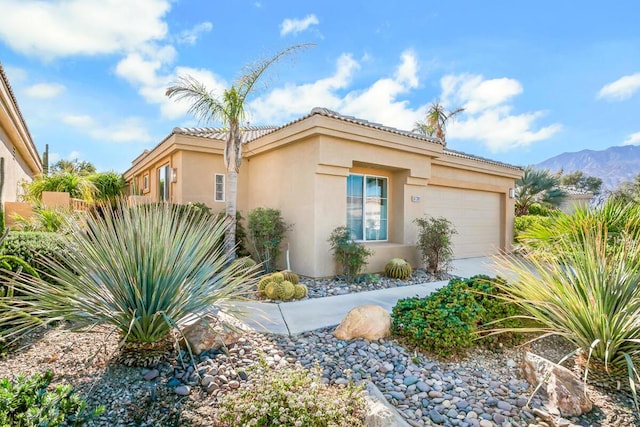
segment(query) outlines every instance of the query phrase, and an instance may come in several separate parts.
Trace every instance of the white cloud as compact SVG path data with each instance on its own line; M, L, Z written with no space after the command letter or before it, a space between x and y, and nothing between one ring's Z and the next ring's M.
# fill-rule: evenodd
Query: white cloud
M281 24L280 29L280 35L284 36L288 34L293 33L294 35L306 30L312 25L318 25L319 21L315 14L311 14L302 19L296 19L288 18L284 20Z
M192 45L196 42L199 36L204 33L212 31L213 26L211 22L204 22L199 24L188 30L183 31L178 35L177 40L180 43L184 43Z
M415 109L410 108L407 101L398 99L400 95L407 93L419 86L417 59L412 51L404 51L401 56L401 60L392 77L381 78L368 87L360 90L348 90L355 73L362 66L350 54L344 54L339 57L334 74L314 82L300 85L288 84L283 87L276 88L249 103L248 111L252 113L252 120L261 123L278 124L309 113L313 107L324 107L364 119L403 129L411 129L416 121L424 115L427 107L421 106Z
M622 145L640 145L640 132L635 132L627 137L622 143Z
M625 76L613 82L609 83L602 87L598 93L597 98L601 99L602 98L612 101L621 101L629 98L635 94L636 92L640 90L640 73L636 73L631 75Z
M64 85L57 83L40 83L27 87L24 92L30 97L39 98L45 99L54 98L58 96L66 90L66 88Z
M165 38L167 33L167 25L162 19L170 8L170 0L137 0L133 2L126 0L73 0L54 2L46 2L35 0L3 0L0 18L0 38L14 50L24 54L43 57L47 59L72 55L84 55L107 54L134 50L145 44Z
M99 140L118 143L137 142L151 142L152 138L143 122L140 118L130 117L120 120L114 124L104 124L87 115L78 115L68 114L61 117L63 122L72 126L85 133L94 139Z
M508 78L486 79L482 75L462 74L444 76L441 80L442 92L441 96L444 104L456 108L460 106L465 109L461 115L456 117L455 121L449 124L447 131L448 141L457 138L464 139L481 140L491 151L507 151L514 148L529 145L534 142L550 138L562 129L561 124L553 124L535 130L535 122L546 114L542 111L537 111L518 114L513 114L513 107L510 103L515 96L523 92L522 85L517 80Z
M167 88L181 76L189 75L201 82L208 88L215 93L221 94L227 84L220 78L207 70L188 67L176 67L170 71L163 71L165 67L162 60L148 57L140 53L130 53L116 65L116 74L129 82L132 86L137 87L139 93L148 103L159 105L161 113L165 118L174 119L182 116L187 113L189 106L186 102L179 102L168 98L165 94Z

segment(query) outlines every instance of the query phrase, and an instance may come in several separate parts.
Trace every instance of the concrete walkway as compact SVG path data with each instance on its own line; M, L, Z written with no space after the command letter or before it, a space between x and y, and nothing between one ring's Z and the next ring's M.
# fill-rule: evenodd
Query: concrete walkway
M371 304L379 305L390 311L399 299L416 296L422 297L447 284L448 280L423 284L343 295L274 304L275 303L248 302L238 303L235 308L245 313L244 323L250 329L258 331L292 335L321 328L339 324L348 312L356 306ZM452 264L451 274L461 277L469 277L479 274L493 276L497 275L497 268L491 259L483 257L454 260Z

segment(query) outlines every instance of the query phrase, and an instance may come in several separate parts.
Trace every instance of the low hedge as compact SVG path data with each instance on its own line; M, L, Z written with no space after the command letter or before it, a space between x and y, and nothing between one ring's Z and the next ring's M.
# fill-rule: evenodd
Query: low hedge
M440 356L448 356L473 346L478 331L482 330L485 324L517 314L517 306L508 304L496 297L500 293L495 283L504 282L499 278L491 278L487 276L478 275L468 279L453 279L447 285L424 298L413 297L400 300L392 310L393 332L419 348ZM510 320L500 323L500 326L513 326L518 320Z
M553 221L553 217L546 216L532 215L526 215L522 216L516 216L514 219L514 240L519 243L522 233L526 231L535 225L539 224L546 227L551 225Z
M44 272L43 279L47 279L47 274L53 273L41 261L44 257L53 259L59 262L64 262L68 249L64 235L56 233L40 232L29 232L11 231L0 246L0 254L13 255L22 259L38 271Z

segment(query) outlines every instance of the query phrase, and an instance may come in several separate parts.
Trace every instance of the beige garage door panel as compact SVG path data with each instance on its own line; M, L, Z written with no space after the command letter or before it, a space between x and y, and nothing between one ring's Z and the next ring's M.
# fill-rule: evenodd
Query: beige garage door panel
M444 187L428 187L426 206L426 214L433 216L443 216L451 221L458 232L453 238L454 257L459 258L484 256L497 253L500 248L501 234L501 194Z

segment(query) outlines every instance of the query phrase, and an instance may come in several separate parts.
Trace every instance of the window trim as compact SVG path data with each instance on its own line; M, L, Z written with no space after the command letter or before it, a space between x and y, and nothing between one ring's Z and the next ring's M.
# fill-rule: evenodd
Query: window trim
M170 163L166 163L158 168L157 172L158 180L158 194L157 194L159 202L170 202L171 194L170 188L171 180L171 170ZM164 169L165 171L164 194L161 195L161 191L162 189L160 183L160 171Z
M214 176L214 202L225 202L226 192L226 187L225 189L226 183L226 178L225 174L215 173ZM222 187L222 197L220 198L216 197L218 196L217 186L218 184L217 180L220 176L222 179L221 183Z
M363 216L363 221L362 233L363 239L358 239L354 241L362 243L382 243L389 242L389 218L390 210L389 183L390 179L388 176L363 173L356 173L350 172L346 179L350 176L359 176L363 177L363 204L362 208ZM366 181L367 178L380 178L385 180L386 182L387 197L386 198L387 203L386 218L386 234L387 238L383 240L367 240L366 237ZM348 192L346 196L348 197Z
M145 173L143 176L143 190L144 192L148 192L149 190L149 173Z

